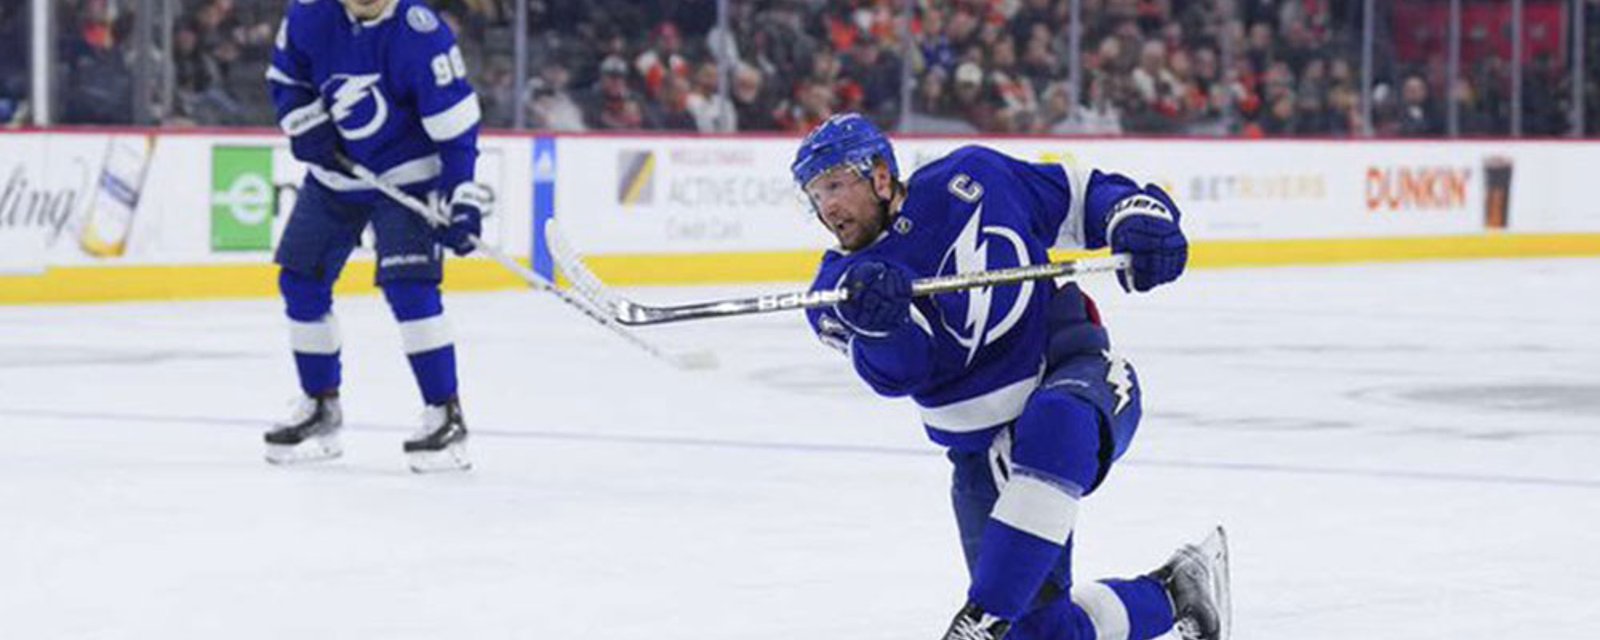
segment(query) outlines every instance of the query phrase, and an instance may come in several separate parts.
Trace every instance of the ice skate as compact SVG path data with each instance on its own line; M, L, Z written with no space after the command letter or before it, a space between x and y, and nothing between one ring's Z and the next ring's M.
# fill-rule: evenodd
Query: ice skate
M1174 631L1185 640L1228 640L1231 630L1231 613L1227 541L1225 531L1219 526L1200 545L1183 545L1165 564L1149 576L1161 582L1172 601L1174 614Z
M265 459L270 463L280 465L335 459L342 455L342 447L339 440L339 432L342 426L342 413L337 395L316 397L304 396L297 401L290 418L264 434L266 446Z
M1010 622L985 612L976 604L970 602L957 614L942 640L1003 640L1010 627Z
M468 435L458 401L453 399L444 404L427 406L423 412L421 428L402 445L412 470L418 473L442 471L462 471L472 468L465 447Z

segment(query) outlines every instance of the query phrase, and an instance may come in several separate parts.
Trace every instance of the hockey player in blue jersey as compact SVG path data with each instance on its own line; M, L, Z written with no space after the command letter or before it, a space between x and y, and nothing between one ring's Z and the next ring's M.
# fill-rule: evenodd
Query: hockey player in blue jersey
M293 155L310 169L276 252L297 372L304 395L290 420L265 434L268 461L278 463L331 458L342 454L337 435L343 418L339 403L341 338L332 308L332 288L364 228L371 224L376 240L377 282L400 327L402 341L425 406L420 430L402 445L415 471L469 468L464 448L467 432L458 398L455 352L439 294L444 246L461 256L469 253L491 199L488 189L474 181L480 109L451 31L421 0L289 0L266 79L284 132L288 135ZM382 179L415 196L442 202L451 224L438 229L342 170L344 157L371 170Z
M1166 192L1120 175L1025 162L979 146L964 147L923 167L902 184L890 143L867 119L846 113L823 122L804 139L792 167L793 177L839 245L825 253L813 289L847 289L846 301L807 314L819 338L848 354L859 376L880 395L914 399L930 439L946 447L954 465L952 499L971 580L966 603L946 631L945 640L1069 640L1154 638L1174 628L1186 639L1224 640L1229 630L1225 539L1220 528L1201 545L1185 545L1162 567L1137 578L1073 584L1070 568L1072 536L1079 503L1099 486L1132 439L1141 414L1141 391L1132 366L1112 352L1094 303L1076 285L1033 282L913 299L910 284L916 278L1043 263L1054 246L1130 253L1133 267L1121 277L1125 289L1142 292L1176 279L1184 270L1188 252L1178 208Z

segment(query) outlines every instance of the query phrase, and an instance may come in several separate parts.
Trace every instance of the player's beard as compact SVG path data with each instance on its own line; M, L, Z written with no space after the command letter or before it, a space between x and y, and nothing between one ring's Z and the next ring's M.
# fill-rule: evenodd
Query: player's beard
M857 233L850 240L840 234L839 239L841 248L847 251L857 251L870 245L878 239L889 226L891 216L889 200L877 199L876 215L865 219L861 223L852 225Z
M363 20L368 20L378 17L392 3L399 0L341 0L348 12L357 18Z

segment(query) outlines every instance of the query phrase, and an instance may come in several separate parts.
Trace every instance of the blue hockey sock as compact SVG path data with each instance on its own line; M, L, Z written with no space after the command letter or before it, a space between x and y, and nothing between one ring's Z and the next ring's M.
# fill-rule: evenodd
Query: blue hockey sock
M1013 620L1022 615L1063 553L1075 521L1079 491L1069 484L1039 471L1013 464L1010 479L1002 490L982 536L978 560L968 598L991 614Z
M319 396L336 392L341 383L341 367L340 358L341 340L337 321L331 312L332 299L331 282L285 269L279 275L279 287L290 323L290 340L302 391L308 396Z
M1012 429L1011 474L1001 491L985 528L969 598L992 614L1014 620L1022 615L1063 553L1074 528L1079 500L1098 475L1099 415L1093 407L1077 397L1058 390L1043 389L1032 394Z
M1104 580L1100 582L1114 592L1119 602L1125 609L1129 626L1129 640L1144 640L1164 634L1172 627L1174 615L1171 601L1164 588L1157 580L1144 576L1128 580Z
M398 280L382 284L385 296L399 325L403 344L424 402L431 405L443 404L457 395L456 361L451 331L444 315L437 282L418 280Z
M1061 597L1047 606L1030 613L1016 623L1006 640L1148 640L1166 633L1173 625L1173 615L1170 602L1160 583L1147 576L1130 580L1106 580L1090 583L1073 588L1069 597Z

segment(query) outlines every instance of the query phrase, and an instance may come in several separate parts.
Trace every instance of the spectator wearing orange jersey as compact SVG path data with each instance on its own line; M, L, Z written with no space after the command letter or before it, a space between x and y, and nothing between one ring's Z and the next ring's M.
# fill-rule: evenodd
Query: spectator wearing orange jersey
M687 80L690 66L688 60L681 54L682 44L681 34L677 26L671 22L662 22L654 31L654 46L638 55L634 62L635 70L642 79L647 95L653 98L658 97L669 76Z

